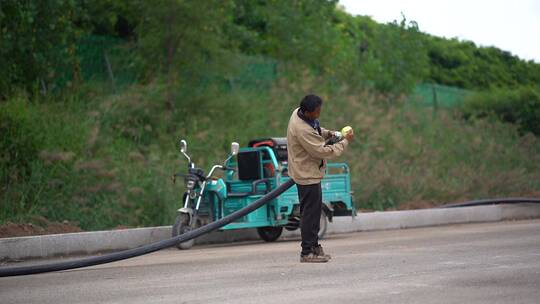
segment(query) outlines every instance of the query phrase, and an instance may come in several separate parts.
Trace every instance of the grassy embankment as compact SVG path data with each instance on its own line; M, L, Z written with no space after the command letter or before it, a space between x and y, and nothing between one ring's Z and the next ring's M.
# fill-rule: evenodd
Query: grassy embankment
M2 167L4 176L10 176L10 186L1 190L0 224L8 222L38 222L44 218L51 221L71 221L87 231L122 226L143 226L171 224L182 193L182 183L174 185L170 179L171 173L185 171L185 160L179 155L177 143L180 137L188 139L190 153L197 164L205 169L225 158L231 141L238 141L245 146L250 139L268 136L284 136L290 112L306 92L314 92L323 96L326 101L321 119L323 126L334 130L349 124L355 128L356 138L349 150L339 161L346 161L350 166L357 208L376 210L427 207L446 202L480 198L537 194L540 189L540 140L530 134L520 137L514 126L485 120L465 122L458 110L440 109L435 113L429 108L368 92L351 93L344 88L337 89L311 77L304 77L302 81L279 80L269 89L260 90L250 89L221 90L211 86L197 90L179 90L173 111L165 110L166 89L160 81L143 86L135 85L113 95L101 85L87 85L79 93L51 99L29 101L22 97L9 100L0 106L4 117L10 117L10 144L25 155L17 160L19 169Z

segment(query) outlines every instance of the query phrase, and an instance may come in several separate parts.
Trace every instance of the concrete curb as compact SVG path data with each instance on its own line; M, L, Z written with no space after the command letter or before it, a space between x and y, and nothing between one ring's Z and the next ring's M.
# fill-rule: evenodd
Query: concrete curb
M404 211L393 211L366 213L360 214L354 218L348 217L337 217L328 227L327 234L334 234L378 230L410 228L463 223L471 223L540 218L540 204L522 203L522 204L482 206L440 209L428 209ZM99 253L129 249L169 238L171 234L171 226L154 227L118 230L35 236L0 239L0 259L24 259ZM225 243L260 239L254 229L243 229L245 230L219 231L202 236L196 240L197 244ZM284 231L282 238L299 238L299 230L291 232Z

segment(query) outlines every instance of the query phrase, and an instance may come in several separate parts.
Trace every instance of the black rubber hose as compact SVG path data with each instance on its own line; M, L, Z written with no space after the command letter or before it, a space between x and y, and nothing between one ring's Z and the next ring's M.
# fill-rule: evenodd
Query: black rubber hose
M460 207L479 206L483 205L504 204L530 203L540 203L540 198L511 197L511 198L486 199L467 201L465 202L445 204L437 208L453 208Z
M267 194L246 207L231 214L219 220L176 237L135 248L127 250L99 256L95 256L76 260L46 264L32 266L10 267L0 269L0 277L14 276L34 274L57 271L79 268L113 262L146 254L170 247L174 246L180 242L184 242L215 230L232 222L237 219L246 215L274 199L294 185L294 181L290 179Z

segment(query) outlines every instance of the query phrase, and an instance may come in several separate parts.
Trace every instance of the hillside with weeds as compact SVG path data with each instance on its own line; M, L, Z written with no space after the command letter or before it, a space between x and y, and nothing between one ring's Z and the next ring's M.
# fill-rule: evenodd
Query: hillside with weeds
M185 171L186 163L178 150L178 140L183 137L188 141L190 153L197 165L207 170L213 164L221 162L228 153L230 142L237 141L244 145L251 139L270 136L285 136L289 115L307 91L322 95L325 101L321 118L323 126L335 130L349 124L355 128L356 136L348 151L338 161L346 161L350 165L356 207L363 210L383 210L430 207L446 202L488 197L534 195L540 190L540 140L531 134L520 136L517 128L511 125L485 120L463 120L459 111L419 106L403 97L390 97L370 91L352 91L344 87L336 87L315 76L304 75L298 79L280 78L266 91L251 89L224 91L217 86L210 86L200 91L189 90L171 110L164 110L162 101L166 100L168 92L162 82L133 86L119 93L107 93L99 84L89 85L77 94L55 100L30 100L22 95L1 105L3 115L8 114L11 120L2 120L1 130L11 132L9 137L3 137L2 145L10 145L28 154L4 156L4 164L18 162L18 169L2 166L2 179L9 181L2 194L1 222L33 222L45 218L51 221L72 223L86 230L171 224L183 192L183 183L172 184L171 174Z
M125 1L107 0L83 1L5 1L0 4L0 192L0 237L11 234L10 229L30 223L22 228L39 233L64 229L71 231L163 225L171 224L183 193L183 183L172 184L171 174L185 171L186 162L179 152L178 140L186 139L195 163L205 169L226 159L232 140L244 146L252 139L285 135L288 118L305 94L316 93L325 99L321 121L326 128L337 130L348 124L355 128L355 140L341 159L350 165L356 207L362 210L387 210L429 207L460 200L508 196L539 196L540 187L540 144L538 135L540 122L540 64L521 59L503 50L476 46L473 42L429 36L421 31L421 25L404 17L383 25L366 16L351 16L332 0L263 1L233 0L192 1L188 0Z

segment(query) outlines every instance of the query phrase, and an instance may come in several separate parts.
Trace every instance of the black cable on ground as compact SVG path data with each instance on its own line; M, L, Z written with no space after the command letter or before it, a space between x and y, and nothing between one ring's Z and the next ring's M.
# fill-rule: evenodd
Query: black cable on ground
M483 205L504 204L530 203L540 203L540 198L513 197L514 198L509 198L487 199L475 200L457 203L453 203L442 205L437 208L451 208L460 207L479 206Z
M184 242L215 230L232 222L239 218L244 216L255 210L274 199L294 185L294 181L290 179L267 194L246 207L231 214L219 220L176 237L146 245L136 248L99 256L84 258L76 260L31 266L9 267L0 269L0 277L14 276L34 274L57 271L79 268L113 262L146 254L170 247L174 246L180 242Z

